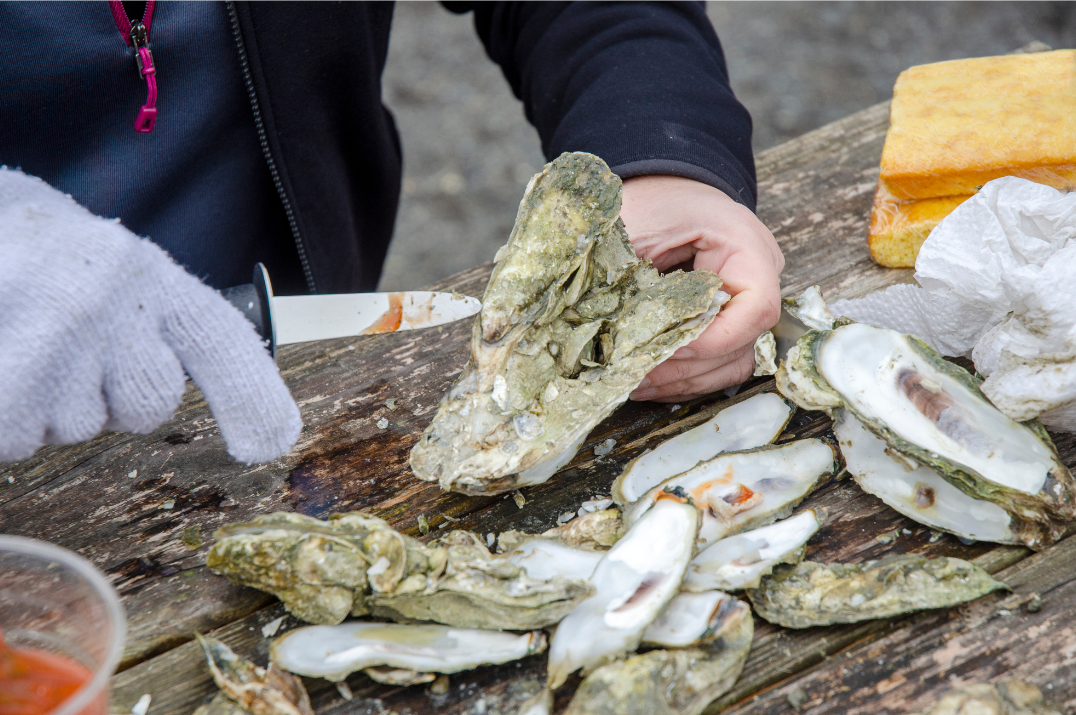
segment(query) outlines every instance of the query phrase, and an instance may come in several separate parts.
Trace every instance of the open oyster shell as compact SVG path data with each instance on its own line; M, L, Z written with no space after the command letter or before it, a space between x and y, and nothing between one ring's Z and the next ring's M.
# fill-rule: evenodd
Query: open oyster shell
M1061 711L1047 704L1039 688L1029 683L1014 679L1005 679L993 684L980 683L965 685L947 692L937 704L925 713L914 713L909 715L1061 715Z
M556 577L589 579L605 554L604 552L568 546L557 541L539 538L532 538L521 543L505 553L509 560L523 568L529 577L541 580L547 580Z
M803 408L833 411L844 407L894 451L930 468L971 497L992 501L1021 519L1041 525L1044 543L1053 543L1063 532L1065 522L1076 518L1076 481L1059 459L1050 438L1038 422L1016 423L994 407L979 390L980 381L959 367L944 360L933 348L915 337L862 324L846 324L830 330L811 330L790 350L776 377L779 389Z
M837 464L834 448L824 440L812 438L745 451L722 454L666 481L646 494L625 510L623 517L625 525L631 527L647 512L666 490L682 489L702 511L702 523L699 534L699 548L704 548L726 536L767 524L787 516L798 503L808 495L822 478L835 472Z
M222 692L200 710L223 715L246 712L252 715L313 715L313 710L307 693L301 681L290 673L282 671L271 664L267 670L236 654L221 641L195 633L198 641L202 647L213 679Z
M270 645L270 658L279 668L301 675L339 681L358 670L382 666L420 673L453 673L471 669L480 665L510 662L544 650L546 643L545 635L539 631L521 634L455 628L439 625L409 625L369 622L349 622L331 626L309 626L296 629L277 639Z
M648 626L643 636L643 643L647 645L674 648L696 645L720 636L729 628L731 622L736 620L735 612L746 605L722 591L712 590L696 593L679 593L669 603L655 621Z
M319 624L337 624L348 615L372 614L383 618L430 620L458 627L527 630L555 624L593 591L587 580L556 578L544 582L529 578L521 568L502 557L491 556L481 537L457 530L427 545L395 532L385 521L359 513L337 514L324 521L296 514L276 513L219 529L215 534L216 542L207 556L207 566L238 583L274 593L295 616Z
M621 403L650 370L703 331L729 296L719 291L721 280L710 271L674 272L662 277L651 264L636 257L619 218L621 183L600 158L584 153L565 153L546 166L528 185L509 241L497 254L495 267L483 297L483 307L473 323L471 358L410 455L411 468L419 479L438 481L443 489L473 494L493 494L544 481L571 459L591 429Z
M629 463L613 483L611 496L622 507L637 500L648 491L666 480L722 453L745 450L769 444L778 437L790 418L794 408L777 393L766 391L722 410L709 420L660 444L656 448L637 457Z
M699 715L713 701L729 690L739 676L750 650L753 636L753 623L750 610L745 603L731 599L732 603L723 612L713 637L696 646L681 648L653 650L599 667L582 682L564 715Z
M794 566L777 566L772 575L763 578L759 588L747 592L756 613L769 622L791 628L803 628L884 618L920 610L946 607L973 600L995 590L1009 588L972 563L948 557L930 559L915 555L900 555L858 565L828 564L806 561Z
M563 684L569 674L580 668L593 668L633 650L638 646L646 629L658 616L678 591L687 565L691 557L699 523L699 511L688 501L679 496L670 494L654 505L602 558L591 577L596 590L592 597L583 602L558 625L550 645L548 672L549 686L554 689Z

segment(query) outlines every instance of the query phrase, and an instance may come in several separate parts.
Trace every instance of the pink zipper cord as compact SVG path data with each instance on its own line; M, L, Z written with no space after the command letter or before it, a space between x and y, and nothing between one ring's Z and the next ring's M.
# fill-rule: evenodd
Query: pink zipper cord
M140 109L134 124L135 130L140 133L148 133L153 131L156 119L157 84L152 54L148 47L148 39L154 10L155 0L147 0L143 17L137 24L132 24L120 0L109 0L109 5L115 22L126 44L134 47L136 51L135 58L137 67L147 86L147 100Z

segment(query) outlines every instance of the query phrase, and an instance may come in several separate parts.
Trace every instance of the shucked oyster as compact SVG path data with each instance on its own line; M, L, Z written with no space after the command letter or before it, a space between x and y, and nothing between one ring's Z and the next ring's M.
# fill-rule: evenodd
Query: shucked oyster
M564 714L571 715L699 715L713 701L731 688L742 670L752 644L753 624L750 609L746 604L726 596L725 606L716 612L711 634L702 642L688 647L654 650L602 666L589 675L580 686Z
M555 624L593 591L586 579L554 578L544 582L527 577L523 569L504 558L491 556L482 540L473 534L457 530L427 545L395 532L385 521L359 513L337 514L324 521L296 514L278 513L218 529L206 565L236 582L275 594L295 616L320 625L340 623L348 614L436 621L457 627L526 630Z
M301 681L293 675L272 665L264 669L239 656L219 640L195 634L202 647L214 681L222 691L207 705L198 709L200 713L268 715L313 715L313 710L306 690Z
M874 434L886 441L891 451L930 468L971 497L992 501L1022 520L1038 526L1039 532L1025 542L1040 545L1057 541L1067 521L1076 518L1076 483L1059 459L1046 431L1037 422L1017 423L998 411L980 392L978 379L942 358L936 351L915 337L862 324L847 324L831 330L811 330L790 350L776 378L780 390L804 408L834 411L842 406Z
M544 481L570 460L592 428L622 402L650 370L704 330L728 296L718 290L722 281L710 271L674 272L662 277L649 263L636 257L619 218L621 182L597 156L566 152L548 165L529 183L508 243L500 250L472 332L471 358L409 457L413 473L422 480L438 481L443 489L473 494L493 494Z
M756 613L768 621L790 628L801 628L891 617L913 611L945 607L976 599L990 592L1008 587L974 564L955 558L943 557L931 559L915 555L900 555L865 564L824 564L806 561L794 566L777 566L773 575L763 578L759 588L747 592Z

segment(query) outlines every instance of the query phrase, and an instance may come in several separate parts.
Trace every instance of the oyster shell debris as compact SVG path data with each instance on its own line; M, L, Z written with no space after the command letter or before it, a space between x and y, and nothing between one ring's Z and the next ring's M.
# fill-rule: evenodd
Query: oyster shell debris
M1054 708L1045 702L1042 692L1034 685L1017 679L1005 679L993 684L978 683L966 685L952 690L944 695L935 706L925 713L909 714L912 715L1061 715L1061 711Z
M966 539L1010 544L1023 543L1032 547L1040 546L1044 535L1038 524L1022 521L993 502L973 498L956 488L935 471L912 460L892 456L886 442L872 434L860 421L844 410L838 410L834 420L834 430L848 471L862 488L902 514L933 529L945 531Z
M213 679L222 692L205 707L205 712L228 713L236 710L257 715L314 715L306 689L299 679L271 664L266 670L233 652L229 647L219 640L196 633L196 637L203 650ZM222 700L221 695L234 702L234 706Z
M816 486L820 479L836 472L837 460L833 446L821 439L812 438L740 452L722 454L664 482L649 492L625 510L623 517L625 525L630 527L646 513L665 490L682 489L687 493L702 512L702 524L699 534L699 549L704 548L726 536L767 524L784 517Z
M795 563L801 560L805 544L824 522L826 513L824 509L812 509L767 526L745 532L719 540L701 552L690 563L681 588L687 592L704 592L712 589L733 590L757 588L762 577L769 574L777 563Z
M548 541L555 541L569 547L596 550L606 550L616 542L622 529L621 514L618 509L607 509L599 511L586 513L564 524L550 529L538 535L514 530L503 532L498 536L498 543L503 551L510 551L527 540L538 538Z
M291 513L275 513L218 529L206 565L233 581L275 594L295 616L313 623L332 624L341 622L347 615L372 615L383 618L429 620L463 628L530 630L555 624L593 592L589 583L581 579L534 580L505 558L490 555L481 536L456 530L426 545L395 531L384 521L361 513L335 514L326 521Z
M929 559L918 555L898 555L859 565L827 564L805 561L793 566L776 566L773 574L762 579L760 588L746 592L756 613L769 622L791 628L803 628L884 618L920 610L946 607L973 600L993 591L1009 588L972 563L951 557Z
M794 407L775 392L764 392L725 408L705 422L677 436L663 442L654 449L637 457L629 463L613 483L612 498L622 507L637 500L648 491L664 481L722 453L746 450L768 444L778 437L792 415Z
M673 648L691 646L719 636L729 626L731 613L745 604L729 595L717 590L696 593L679 593L669 603L655 621L648 626L643 636L643 643L648 645Z
M677 592L691 556L699 525L699 510L682 496L667 493L602 558L591 577L596 590L594 596L583 602L559 624L551 640L548 669L549 686L554 689L563 684L569 674L580 668L593 668L637 648L647 627L654 621Z
M480 665L504 663L520 659L544 650L546 643L544 633L537 631L521 634L458 628L428 624L411 625L369 622L349 622L330 626L308 626L296 629L277 639L270 645L270 660L280 668L301 675L339 681L358 670L382 666L420 673L453 673L471 669Z
M776 363L777 351L776 341L773 332L767 331L761 334L756 340L754 344L754 360L755 366L753 372L753 376L766 376L775 374L777 367Z
M828 331L810 331L793 347L776 375L780 391L806 409L834 410L843 407L889 445L890 449L930 468L971 497L992 501L1021 519L1040 524L1044 543L1053 543L1064 531L1064 522L1076 519L1076 481L1059 459L1050 437L1038 422L1017 423L996 409L979 390L980 381L959 367L944 360L933 348L915 337L863 324L847 324Z
M740 675L752 644L753 622L750 609L745 603L733 599L730 607L724 611L712 637L699 645L683 648L654 650L602 666L586 677L566 710L564 715L700 715L709 704L729 690Z
M441 403L431 424L410 453L411 469L419 479L438 481L443 489L472 494L494 494L545 481L571 459L591 429L621 403L650 370L703 331L728 298L717 275L705 270L660 275L648 261L636 258L619 217L621 182L599 157L584 153L565 153L546 166L528 185L508 243L500 249L473 328L470 361Z

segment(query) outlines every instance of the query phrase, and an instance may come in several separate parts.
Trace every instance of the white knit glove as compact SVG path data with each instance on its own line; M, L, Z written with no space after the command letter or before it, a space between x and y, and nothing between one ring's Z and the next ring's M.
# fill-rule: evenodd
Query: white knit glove
M216 292L175 264L163 249L134 235L117 221L97 217L38 178L0 166L0 461L18 460L30 455L44 443L64 444L87 440L104 428L148 434L173 414L185 390L184 369L202 389L232 456L246 463L272 460L293 446L302 427L299 411L253 326Z

